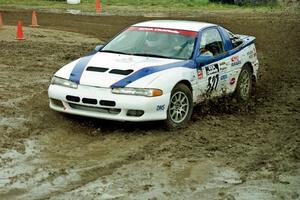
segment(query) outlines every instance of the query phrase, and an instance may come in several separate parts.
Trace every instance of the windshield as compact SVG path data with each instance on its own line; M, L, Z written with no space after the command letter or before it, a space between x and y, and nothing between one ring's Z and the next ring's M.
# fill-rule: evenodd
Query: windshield
M126 30L120 34L107 44L100 52L107 52L124 54L142 56L159 57L163 58L182 59L191 59L194 48L195 41L197 36L197 32L191 31L159 28L143 27L131 27Z

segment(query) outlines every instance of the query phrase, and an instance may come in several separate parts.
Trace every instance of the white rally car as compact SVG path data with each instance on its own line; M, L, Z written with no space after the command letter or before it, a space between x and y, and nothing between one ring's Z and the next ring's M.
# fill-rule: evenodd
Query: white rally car
M184 126L191 117L194 105L206 99L234 93L239 101L248 101L251 91L252 83L257 77L258 63L255 46L255 37L234 34L223 28L214 24L190 21L164 20L154 20L140 23L130 26L106 44L97 46L93 52L66 65L56 72L51 82L48 92L50 100L50 108L57 111L72 114L112 120L129 121L140 121L165 120L167 128L179 128Z

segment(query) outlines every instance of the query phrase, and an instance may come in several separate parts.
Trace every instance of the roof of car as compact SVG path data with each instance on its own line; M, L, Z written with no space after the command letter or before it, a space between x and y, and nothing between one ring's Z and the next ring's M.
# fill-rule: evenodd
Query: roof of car
M197 31L197 32L201 29L212 26L216 26L217 25L208 23L202 22L192 21L174 20L153 20L151 21L142 22L140 23L132 25L135 26L150 27L161 28L178 29L182 30Z

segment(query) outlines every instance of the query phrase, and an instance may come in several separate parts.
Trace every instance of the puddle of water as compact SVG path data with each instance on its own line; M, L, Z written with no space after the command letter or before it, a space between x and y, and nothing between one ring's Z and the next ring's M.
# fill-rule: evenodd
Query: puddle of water
M300 184L300 175L296 176L287 176L288 180L289 180L289 184L283 184L279 182L275 183L270 180L264 179L266 180L251 180L246 182L245 184L230 188L226 193L230 194L235 197L236 200L246 200L269 199L291 199L291 200L295 199L295 200L300 198L299 192Z
M33 141L31 140L25 140L24 144L25 148L25 153L20 153L15 150L10 150L6 152L0 156L0 162L2 167L0 169L0 199L10 197L8 198L21 199L30 199L39 198L49 194L54 191L59 190L67 185L71 182L80 180L80 176L73 170L62 172L57 169L50 169L46 166L40 165L44 162L38 156L41 151L37 150L41 148Z
M20 185L18 181L13 178L23 174L29 174L33 172L34 168L33 166L27 164L26 161L28 159L36 153L34 149L34 145L33 141L29 140L25 140L25 153L23 154L18 152L14 150L10 150L6 152L0 156L0 162L2 167L0 169L0 192L5 192L6 190L5 186L8 184L15 184L15 188L22 188L22 187L21 183Z
M82 186L70 192L65 193L53 198L54 199L72 199L78 197L84 197L87 199L106 199L104 195L109 195L110 198L115 198L123 196L132 199L150 199L154 198L161 199L198 199L206 196L208 200L219 195L217 190L241 183L239 174L232 169L222 167L218 167L217 163L207 160L200 161L191 165L185 161L177 161L173 163L171 167L166 166L161 162L151 160L147 161L140 161L123 166L115 170L113 174L103 177ZM214 191L210 195L208 191Z
M31 182L29 187L27 189L29 190L24 194L18 197L18 199L37 199L43 198L46 196L50 196L51 193L56 191L60 191L61 189L65 187L69 184L76 181L79 181L81 177L76 173L72 171L68 171L64 172L67 174L63 175L59 174L56 175L58 176L53 179L52 175L47 172L44 171L43 174L47 174L43 177L44 178L40 180L41 176L33 176L33 178Z
M27 121L29 120L24 117L18 116L20 117L0 117L0 127L7 127L17 129L21 127L24 123L29 122Z
M125 196L125 194L116 193L116 192L111 193L112 182L107 182L103 181L100 179L97 180L89 183L83 187L80 187L70 192L67 192L61 195L50 198L51 200L58 199L64 200L64 199L68 200L69 199L113 199L119 198Z
M226 199L245 200L268 199L297 199L300 195L296 192L300 187L300 176L280 176L281 182L275 183L270 180L262 180L254 176L245 182L241 180L240 174L232 168L226 167L215 161L204 159L190 162L186 159L173 159L169 157L161 157L129 161L121 162L124 149L118 149L115 145L125 144L127 150L131 144L132 151L128 151L125 155L138 152L141 142L138 138L133 141L113 136L100 141L91 141L90 137L81 136L75 137L63 131L48 136L44 135L39 136L39 140L25 140L25 153L20 153L12 149L1 155L0 182L0 199L42 199L46 198L55 199L116 199L120 198L139 199ZM105 146L111 154L96 156L105 150ZM65 159L55 159L55 155L65 154ZM48 162L63 162L53 165ZM92 160L87 160L90 153ZM71 159L70 163L61 164ZM49 159L50 154L53 160Z

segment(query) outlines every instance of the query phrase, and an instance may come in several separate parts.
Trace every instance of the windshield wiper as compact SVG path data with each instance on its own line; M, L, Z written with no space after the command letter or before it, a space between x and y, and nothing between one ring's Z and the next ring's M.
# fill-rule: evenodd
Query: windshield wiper
M155 54L141 53L135 53L130 55L141 56L147 56L152 57L163 58L167 58L172 59L172 57L164 56Z
M172 57L164 56L155 54L141 53L132 53L134 54L130 53L127 53L118 51L108 50L101 50L100 52L114 53L119 54L131 55L138 56L144 56L153 57L162 58L166 58L173 59Z
M131 54L123 52L110 50L101 50L100 52L114 53L119 54L131 55Z

